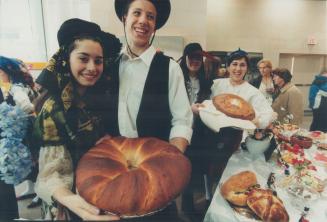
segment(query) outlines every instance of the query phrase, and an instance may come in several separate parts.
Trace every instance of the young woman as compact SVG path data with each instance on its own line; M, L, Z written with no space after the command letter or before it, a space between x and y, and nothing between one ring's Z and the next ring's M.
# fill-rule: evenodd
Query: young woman
M101 31L100 27L94 23L78 19L71 19L64 22L58 32L59 51L53 56L43 73L40 82L49 92L50 96L45 102L35 122L34 134L40 143L39 170L35 189L37 193L46 203L45 211L47 215L46 219L67 219L70 215L74 221L78 219L91 220L118 220L118 216L100 215L99 209L89 204L74 191L74 171L80 157L91 148L104 132L101 126L101 117L91 105L89 100L94 94L103 93L101 84L105 83L104 69L105 59L114 60L119 53L121 45L118 39ZM104 45L109 47L104 50Z
M198 103L201 102L209 97L211 92L210 89L212 83L210 79L206 77L204 67L203 56L204 58L204 53L200 44L198 43L189 43L184 49L183 55L181 59L180 65L183 72L185 86L187 91L190 104Z
M186 151L186 155L190 160L192 164L192 175L190 184L184 191L182 197L182 209L185 214L193 215L196 213L194 208L193 197L193 190L200 187L203 188L209 184L204 184L204 177L206 178L205 181L207 181L208 166L208 162L205 156L209 154L207 149L207 136L209 132L208 128L203 124L199 116L194 115L193 134L191 144ZM211 79L207 78L204 68L203 58L206 54L199 43L189 43L184 49L183 55L181 58L180 65L183 72L185 85L187 91L190 104L201 103L206 99L210 98L211 91L210 88L212 83ZM207 194L207 201L210 201L210 195ZM203 141L206 141L205 145Z
M239 50L232 52L229 56L227 60L228 71L231 77L227 78L214 80L214 82L211 88L211 97L226 93L236 94L244 99L252 105L255 111L255 118L253 122L258 128L263 129L269 125L273 119L273 110L261 92L256 88L243 79L248 70L249 64L249 59L246 52L239 49ZM241 130L230 127L220 128L219 132L215 137L215 141L216 155L212 155L218 165L217 167L220 172L219 179L230 157L234 151L238 149L242 138L243 131ZM199 103L194 105L195 106L200 107ZM193 107L193 110L198 110Z
M111 135L119 134L131 138L149 136L156 137L168 141L184 153L192 134L192 114L185 89L182 71L177 63L161 53L157 53L155 48L151 44L155 34L156 30L162 27L168 19L170 12L170 0L115 0L115 6L116 14L123 24L127 44L123 50L119 62L119 70L112 79L113 87L113 95L117 98L113 107L118 107L113 114L113 120L110 126L116 126Z

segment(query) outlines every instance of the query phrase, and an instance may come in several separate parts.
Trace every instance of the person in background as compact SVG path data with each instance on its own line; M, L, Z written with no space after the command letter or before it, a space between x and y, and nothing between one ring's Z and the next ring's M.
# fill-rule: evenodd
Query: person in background
M257 78L251 80L249 83L255 87L259 89L266 98L270 104L272 104L274 97L275 92L276 92L273 80L272 69L272 64L270 60L266 59L261 59L257 64L260 74Z
M195 211L193 199L193 191L198 187L206 187L209 185L202 183L208 181L207 172L208 174L208 161L204 158L206 154L206 146L202 146L208 131L207 127L202 122L198 115L194 115L193 134L190 146L186 150L185 154L190 160L192 164L192 172L191 181L188 187L184 191L182 195L182 209L185 214L190 215L195 215ZM186 90L187 90L189 101L191 105L195 103L202 103L205 99L209 99L211 92L210 88L212 83L211 79L207 78L204 67L203 57L207 55L207 53L203 51L201 45L198 43L190 43L184 48L183 55L181 58L180 65L183 72ZM211 193L206 195L208 203L211 199ZM206 57L207 61L210 58Z
M34 107L31 101L35 98L35 93L33 89L32 83L26 80L26 74L20 69L21 63L17 59L13 59L2 56L0 56L0 84L2 96L7 103L11 105L16 105L20 107L26 113L30 114L34 112Z
M251 121L260 129L265 129L272 122L274 117L272 108L261 92L256 88L248 83L244 78L249 68L249 60L247 52L239 49L229 54L227 61L228 71L230 75L230 78L215 79L211 89L211 98L218 95L228 93L238 95L251 104L255 111L255 119ZM217 173L215 178L219 181L219 180L228 161L232 154L239 148L242 138L243 130L230 127L225 127L220 129L220 131L214 135L214 139L211 154L212 161L216 163ZM191 109L198 113L199 107L204 106L200 104L194 104Z
M316 75L314 81L313 81L309 91L309 106L312 110L313 114L313 117L312 122L310 127L310 131L316 131L314 130L320 131L327 132L327 68L323 68L319 75Z
M25 184L26 184L26 188L17 198L17 200L23 200L32 197L34 197L29 205L27 205L27 208L33 208L38 206L41 205L41 199L37 196L36 195L34 189L34 184L36 180L37 172L38 174L37 163L36 166L32 168L32 171L26 179ZM38 90L36 89L34 81L29 69L25 63L21 60L17 59L21 73L26 83L28 84L29 88L28 92L30 100L33 103L34 109L35 112L34 100L37 98L38 94ZM31 138L32 129L31 129L29 130L28 131L28 138ZM32 156L37 156L34 152ZM27 145L30 147L31 143ZM25 141L29 143L31 142L29 141Z
M17 96L17 92L24 95L22 96L29 101L28 97L23 89L24 83L23 79L19 75L19 71L20 71L18 62L14 59L8 58L9 57L0 56L0 103L6 102L11 105L16 105L13 94L14 92L15 94L16 101L19 96ZM18 207L15 192L14 185L10 184L6 184L3 180L0 180L0 220L11 220L18 219L19 217ZM27 112L31 112L32 108L28 108L31 106L27 106ZM13 90L14 85L20 85L14 88L17 90ZM1 134L0 139L2 139ZM18 100L20 101L20 97Z
M164 140L175 146L183 153L191 141L193 116L184 84L183 74L178 64L161 52L157 52L155 48L152 44L156 31L162 27L169 18L171 7L169 0L115 0L115 11L123 26L125 36L126 44L117 63L117 72L112 76L110 89L114 99L113 108L112 112L107 114L112 118L108 126L108 133L113 136L120 135L128 138L147 137L153 137ZM165 209L152 217L148 217L147 220L152 221L158 221L164 219L168 221L179 221L175 202Z
M201 45L198 43L189 43L184 49L183 55L181 59L180 66L182 70L184 78L184 82L188 96L190 104L200 103L204 100L209 98L211 92L210 89L212 82L206 75L204 68L203 58L206 54L202 49Z
M304 113L303 97L299 89L292 83L291 84L292 75L288 69L284 68L277 68L273 70L273 79L274 83L278 88L280 92L272 104L272 108L278 115L277 120L282 123L288 122L293 124L300 125L302 121Z
M49 95L35 121L34 128L34 135L39 144L40 149L39 156L39 171L35 187L36 194L45 202L43 209L46 219L71 220L75 221L82 220L118 220L119 216L105 215L100 215L100 210L87 202L75 192L74 181L74 171L81 156L88 151L105 132L101 116L92 105L93 98L100 97L105 94L106 76L103 72L107 68L105 64L107 59L112 61L116 59L121 48L121 44L116 37L108 33L104 33L97 24L79 19L69 19L62 24L58 32L57 36L60 49L50 60L46 68L41 72L39 82L48 91Z
M221 60L219 57L215 56L211 56L209 57L205 57L204 62L204 68L206 75L206 79L212 80L211 81L215 79L220 78L219 74L219 70L221 67ZM205 54L209 55L211 54L207 53Z

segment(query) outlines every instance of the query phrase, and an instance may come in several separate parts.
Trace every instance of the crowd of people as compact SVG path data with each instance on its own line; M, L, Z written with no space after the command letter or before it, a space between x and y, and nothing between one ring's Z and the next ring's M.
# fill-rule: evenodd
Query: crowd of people
M255 117L252 121L259 130L269 128L274 120L301 125L304 109L304 98L301 92L292 82L292 73L284 68L273 68L271 60L264 58L258 62L259 77L246 82L245 77L249 71L250 63L248 53L241 49L236 50L228 55L225 69L221 59L204 51L199 43L190 43L185 47L179 63L157 50L152 44L157 30L164 26L170 15L171 7L169 0L129 0L123 1L115 0L115 11L122 24L126 43L124 47L114 35L103 31L98 24L79 19L69 19L62 24L57 34L59 49L51 58L36 80L37 89L32 78L22 61L0 56L0 103L5 102L14 106L18 106L28 114L35 117L32 131L33 150L37 149L33 174L25 179L36 182L35 189L38 197L42 199L43 219L76 220L120 220L119 216L103 214L100 209L88 203L75 191L74 174L79 159L92 147L104 138L115 136L124 136L128 138L147 137L154 137L167 141L181 151L190 159L193 168L190 182L182 194L182 211L187 215L197 215L194 205L194 190L202 186L206 188L204 193L208 204L212 200L211 192L219 179L231 155L239 148L244 130L229 127L221 128L219 132L214 132L205 125L199 116L203 101L225 93L238 95L252 105L255 111ZM313 120L310 130L318 130L326 132L327 86L327 70L322 70L312 83L309 96L310 107L313 111ZM9 185L0 180L0 219L19 219L16 198L13 185ZM176 204L174 203L159 213L142 219L142 221L182 221L178 214Z

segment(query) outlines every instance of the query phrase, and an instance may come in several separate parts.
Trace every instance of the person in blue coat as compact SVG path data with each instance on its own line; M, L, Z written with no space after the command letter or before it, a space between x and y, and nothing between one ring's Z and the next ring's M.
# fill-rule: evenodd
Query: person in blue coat
M324 68L320 73L319 75L315 76L315 78L310 88L309 95L309 106L312 110L313 114L313 119L310 127L310 131L314 131L317 130L325 132L327 132L327 114L326 116L327 110L327 68Z

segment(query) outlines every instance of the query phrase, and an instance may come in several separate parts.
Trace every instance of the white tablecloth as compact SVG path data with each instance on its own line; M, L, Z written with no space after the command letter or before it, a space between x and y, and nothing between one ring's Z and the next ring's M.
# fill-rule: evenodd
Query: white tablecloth
M245 170L249 170L256 173L257 179L262 188L266 188L267 179L270 173L273 172L278 176L283 174L283 169L275 165L274 161L270 162L265 162L263 155L256 159L254 159L249 155L247 151L238 151L232 155L221 178L220 183L222 183L232 175ZM205 216L204 222L236 222L257 221L240 215L236 215L233 210L226 201L220 194L220 185L218 185L211 203ZM306 218L311 222L320 222L327 221L327 197L321 197L310 205L310 211ZM290 222L298 222L302 213L293 206L286 191L277 188L278 196L282 199L286 209L290 217ZM319 173L325 175L327 174L326 170L322 168L318 169Z

